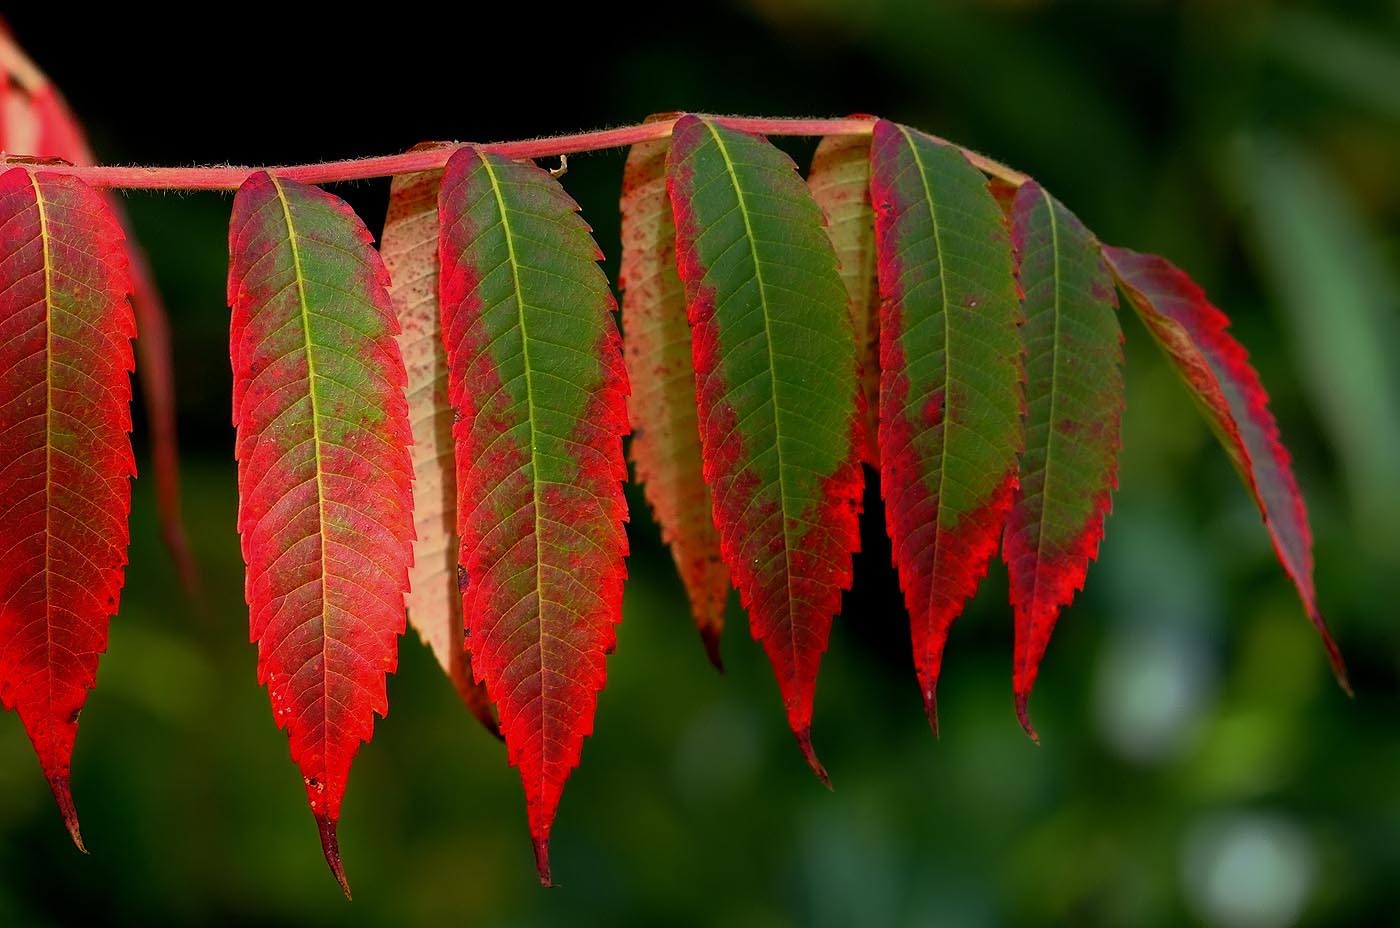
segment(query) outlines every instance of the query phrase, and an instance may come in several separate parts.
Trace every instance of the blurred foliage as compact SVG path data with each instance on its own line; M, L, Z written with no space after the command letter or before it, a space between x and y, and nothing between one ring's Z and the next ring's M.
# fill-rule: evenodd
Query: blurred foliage
M532 8L453 24L326 17L295 10L180 34L160 12L118 5L82 11L83 29L39 4L7 14L19 38L66 90L109 160L160 163L308 160L402 149L423 138L514 137L625 122L672 109L784 114L878 112L983 150L1037 176L1107 241L1170 255L1227 309L1262 373L1312 507L1322 603L1351 662L1359 698L1349 703L1328 680L1323 652L1275 563L1255 510L1181 388L1131 319L1121 492L1087 590L1063 619L1032 707L1045 746L1028 743L1011 713L1009 611L1000 567L953 632L942 690L943 740L930 738L911 673L905 623L872 490L856 586L835 629L818 696L816 741L838 787L830 795L809 776L786 730L772 677L733 607L725 678L710 671L689 623L680 586L636 494L625 616L596 728L563 801L553 841L558 890L535 886L518 782L414 637L405 637L389 715L355 764L341 834L356 901L347 906L326 873L287 748L254 677L236 540L223 276L226 197L133 195L129 204L173 311L187 475L186 506L207 581L202 603L185 600L157 543L149 483L137 481L128 590L79 737L73 780L92 857L72 851L16 719L0 724L0 925L114 922L139 924L828 925L1377 925L1400 911L1400 635L1394 620L1400 596L1400 396L1394 362L1400 343L1400 9L1394 2L932 2L928 0L761 0L612 18L593 6ZM572 159L567 180L615 268L620 152ZM387 184L340 188L377 228Z

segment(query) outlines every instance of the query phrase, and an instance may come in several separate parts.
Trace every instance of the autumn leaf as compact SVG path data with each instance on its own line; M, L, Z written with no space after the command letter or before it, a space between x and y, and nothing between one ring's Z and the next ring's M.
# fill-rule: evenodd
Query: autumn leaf
M0 701L20 714L75 844L83 849L70 787L70 764L80 714L107 645L109 617L117 612L127 555L130 478L136 473L129 433L135 323L128 298L130 287L121 228L102 196L73 177L15 168L0 175L0 329L0 507L6 528L0 547Z
M858 460L863 440L857 409L857 358L846 296L820 210L790 159L765 141L706 118L685 115L675 125L667 168L669 193L676 220L679 275L685 286L693 343L705 478L710 487L724 557L750 619L753 636L763 644L775 671L791 727L813 772L830 785L810 741L817 672L834 616L851 581L851 555L857 548L863 475Z
M245 563L251 640L259 646L258 678L267 686L277 725L287 731L329 866L348 896L335 830L352 758L373 731L373 716L387 714L386 675L396 667L413 539L409 422L404 394L405 376L386 271L365 227L344 202L314 187L259 172L238 189L230 227L229 303L232 310L230 339L239 476L239 526Z
M604 659L616 643L627 549L622 438L627 431L625 374L610 289L596 262L600 254L574 203L547 171L466 147L448 160L439 195L442 326L455 422L460 560L464 573L464 615L476 673L496 701L510 762L521 774L540 882L549 885L548 837L564 785L592 728L597 696L605 681Z

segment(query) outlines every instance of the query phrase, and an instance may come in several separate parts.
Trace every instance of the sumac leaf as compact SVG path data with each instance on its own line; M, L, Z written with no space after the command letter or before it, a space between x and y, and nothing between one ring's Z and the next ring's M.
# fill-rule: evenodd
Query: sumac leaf
M872 183L881 294L880 460L887 526L910 619L916 670L930 723L937 731L936 684L949 627L976 589L996 548L1017 486L1017 457L1023 445L1020 312L1014 280L1011 242L1002 213L985 180L960 151L903 126L883 121L875 126L872 150Z
M134 321L128 297L130 286L121 228L101 195L70 176L14 168L0 175L0 510L5 528L0 540L0 701L20 714L75 844L83 848L70 789L70 765L78 719L108 640L109 619L117 610L127 556L130 481L135 469L129 434Z
M131 298L140 338L136 341L137 369L149 429L158 518L163 539L186 589L193 591L198 587L198 570L188 543L181 513L179 464L173 365L168 317L143 250L130 234L126 241L132 292ZM81 126L53 84L34 69L26 76L31 86L0 71L0 150L86 165L97 163ZM103 196L125 230L130 225L119 198L108 192Z
M856 351L845 292L819 208L789 158L764 140L699 117L684 116L675 124L668 164L668 189L676 220L679 273L686 291L697 385L705 479L711 487L724 557L750 617L753 636L762 642L774 668L792 729L811 767L824 782L829 782L812 748L810 731L817 672L834 616L852 579L851 554L859 545L858 518L863 482Z
M837 254L839 272L847 290L849 306L858 351L866 438L862 454L863 460L878 471L879 319L880 304L874 226L874 214L870 197L870 137L853 135L826 137L817 145L807 182L825 218L827 230Z
M579 760L583 739L591 733L598 692L605 683L605 656L614 648L627 551L622 438L627 429L626 378L610 288L596 262L601 255L574 203L547 171L465 147L448 160L439 196L442 330L447 350L450 395L456 412L459 560L465 570L464 619L470 634L474 670L496 701L510 761L521 775L541 882L549 883L548 844L551 825L566 779Z
M665 163L669 144L663 140L633 145L624 172L621 205L621 258L619 285L623 292L622 311L625 356L631 389L628 405L632 431L630 450L637 478L654 513L687 592L695 622L713 664L722 668L719 645L730 582L712 512L711 494L703 474L691 337L684 291L676 270L674 221L665 183Z
M235 197L230 228L229 302L232 309L230 341L240 496L238 522L245 563L251 639L259 645L258 680L267 686L277 724L287 732L331 870L348 894L335 831L352 757L372 735L374 715L387 713L386 674L395 670L412 550L410 433L404 392L405 376L386 271L365 227L344 202L317 188L259 172L244 183Z
M1119 428L1124 402L1122 336L1117 317L1114 283L1093 236L1072 213L1035 183L1026 183L1017 192L1011 206L1012 233L1024 314L1023 340L1026 350L1026 445L1020 468L1020 484L1006 526L1003 549L1010 576L1010 594L1015 616L1014 688L1019 721L1035 737L1025 709L1058 614L1083 586L1089 563L1096 557L1116 480Z
M1105 246L1101 251L1134 308L1190 390L1257 503L1281 565L1294 584L1308 616L1322 637L1334 673L1342 688L1351 693L1343 658L1318 608L1313 576L1312 540L1305 505L1263 386L1242 345L1228 333L1229 320L1185 273L1161 257Z
M438 193L441 171L394 177L380 248L391 282L390 290L400 327L398 339L407 374L406 394L413 439L411 454L414 467L413 506L416 537L407 606L408 618L443 667L466 706L490 733L501 736L485 687L474 679L464 630L458 566L459 543L456 526L456 481L452 435L453 413L449 398L446 353L441 336L438 296Z

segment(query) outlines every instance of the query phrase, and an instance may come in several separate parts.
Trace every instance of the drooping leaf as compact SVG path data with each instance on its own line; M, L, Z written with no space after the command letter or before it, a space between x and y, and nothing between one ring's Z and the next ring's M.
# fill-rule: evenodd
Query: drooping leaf
M1097 241L1072 213L1035 183L1026 183L1016 193L1010 214L1025 321L1022 338L1026 348L1026 445L1020 468L1020 483L1008 518L1003 545L1015 618L1014 687L1020 723L1035 737L1025 709L1058 614L1083 586L1089 563L1096 557L1115 483L1120 422L1123 406L1122 337L1117 318L1113 280L1099 253Z
M102 196L70 176L14 168L0 175L0 509L6 529L0 539L0 701L20 714L75 844L83 848L70 789L70 763L80 713L107 645L109 619L117 610L127 556L130 479L136 471L129 437L134 321L128 298L130 287L121 229Z
M615 645L627 551L622 438L626 432L626 378L610 289L596 262L600 254L574 203L547 171L464 147L446 165L439 197L442 325L455 423L460 561L465 573L464 615L476 673L496 700L510 762L521 774L541 882L550 883L547 841L566 778L579 761L583 740L592 730L597 694L605 682L605 657Z
M776 673L790 724L811 767L824 782L829 782L812 749L810 730L817 672L833 618L851 581L851 556L858 546L858 516L864 477L858 461L863 441L858 402L856 345L834 251L822 225L821 211L789 158L763 140L700 117L684 116L675 124L667 169L669 194L676 219L679 274L685 286L693 343L705 477L711 488L724 557L749 615L754 637L763 643Z
M458 572L459 541L456 528L457 491L452 438L453 413L449 398L446 353L441 336L438 296L438 193L441 171L394 177L380 248L391 282L390 288L400 328L398 340L406 368L408 409L413 435L415 545L407 602L408 618L438 660L469 710L496 738L501 736L485 687L474 679L465 640Z
M1342 656L1318 608L1313 576L1312 541L1305 505L1263 387L1244 347L1228 333L1229 320L1185 273L1161 257L1105 245L1101 251L1133 307L1191 391L1259 507L1281 565L1295 585L1306 612L1321 635L1339 685L1351 692Z
M882 121L875 126L872 150L872 187L882 303L880 425L881 473L887 525L911 623L916 669L930 723L937 730L935 689L949 627L976 589L996 548L1017 486L1017 457L1023 445L1021 315L1014 281L1011 242L1003 215L984 178L959 150L902 126Z
M250 636L259 649L258 678L267 686L277 725L286 729L331 870L348 894L335 832L351 761L361 742L371 739L374 715L387 713L386 674L395 670L412 550L410 431L404 394L405 376L386 271L366 229L345 203L319 189L259 172L238 189L230 227L229 303L240 500L238 523L247 570L245 592L250 611Z
M185 588L192 591L198 588L198 570L188 543L181 513L179 464L174 377L168 317L143 250L133 236L127 235L126 242L132 287L132 301L140 337L136 343L141 391L149 428L158 517L163 540L172 557ZM0 72L0 150L86 165L97 163L82 128L55 87L35 69L26 79L37 84L26 90L20 80ZM118 196L106 194L109 207L127 231L130 225Z
M684 291L676 270L675 228L665 183L665 163L669 144L662 140L632 146L623 176L620 284L623 294L622 309L625 357L631 389L628 406L632 432L630 448L637 478L658 521L688 595L692 613L712 663L722 668L719 645L730 581L712 511L711 493L703 474L691 340Z
M832 136L821 140L814 155L808 180L813 196L822 210L830 237L838 257L838 269L846 287L860 365L866 441L862 454L863 461L879 470L878 435L879 363L879 295L873 209L870 198L870 138L863 136Z

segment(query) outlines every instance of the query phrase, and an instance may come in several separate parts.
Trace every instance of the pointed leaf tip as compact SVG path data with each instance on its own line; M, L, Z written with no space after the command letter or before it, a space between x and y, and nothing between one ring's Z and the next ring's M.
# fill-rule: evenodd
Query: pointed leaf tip
M337 834L337 822L328 815L316 814L316 819L324 855L327 863L332 873L343 892L347 900L351 900L352 896L341 858Z
M533 845L536 865L541 886L549 888L553 886L549 858L549 837L533 837Z
M1028 717L1028 709L1029 691L1016 693L1015 697L1017 718L1022 727L1033 742L1037 745L1041 744L1040 737Z
M940 737L937 704L936 687L931 685L923 689L923 699L926 715L933 734L936 739Z
M720 648L720 630L712 626L708 626L700 629L700 633L707 656L710 662L719 673L724 674L725 669Z
M864 477L859 461L857 353L846 293L820 209L789 158L763 140L706 119L687 116L676 123L667 157L667 186L675 220L677 272L685 290L696 381L703 477L711 489L712 522L718 526L721 553L749 616L752 634L763 645L775 673L791 725L801 743L809 726L819 666L843 592L851 586L851 554L859 547L859 513Z
M49 778L50 785L64 822L66 828L76 848L85 855L90 853L85 846L80 833L78 816L72 796L69 776L56 775Z
M1256 502L1283 569L1294 584L1307 615L1320 634L1339 685L1348 693L1351 689L1339 651L1319 611L1313 575L1312 535L1303 498L1261 381L1244 348L1229 331L1230 321L1183 271L1162 257L1104 245L1101 251L1128 300L1200 404L1210 424Z
M803 755L810 768L827 789L834 791L834 787L826 770L816 755L812 744L810 728L804 728L794 733Z
M1324 644L1335 680L1347 697L1355 699L1355 692L1350 681L1348 671L1345 660L1324 619L1319 615L1310 616L1321 636Z

